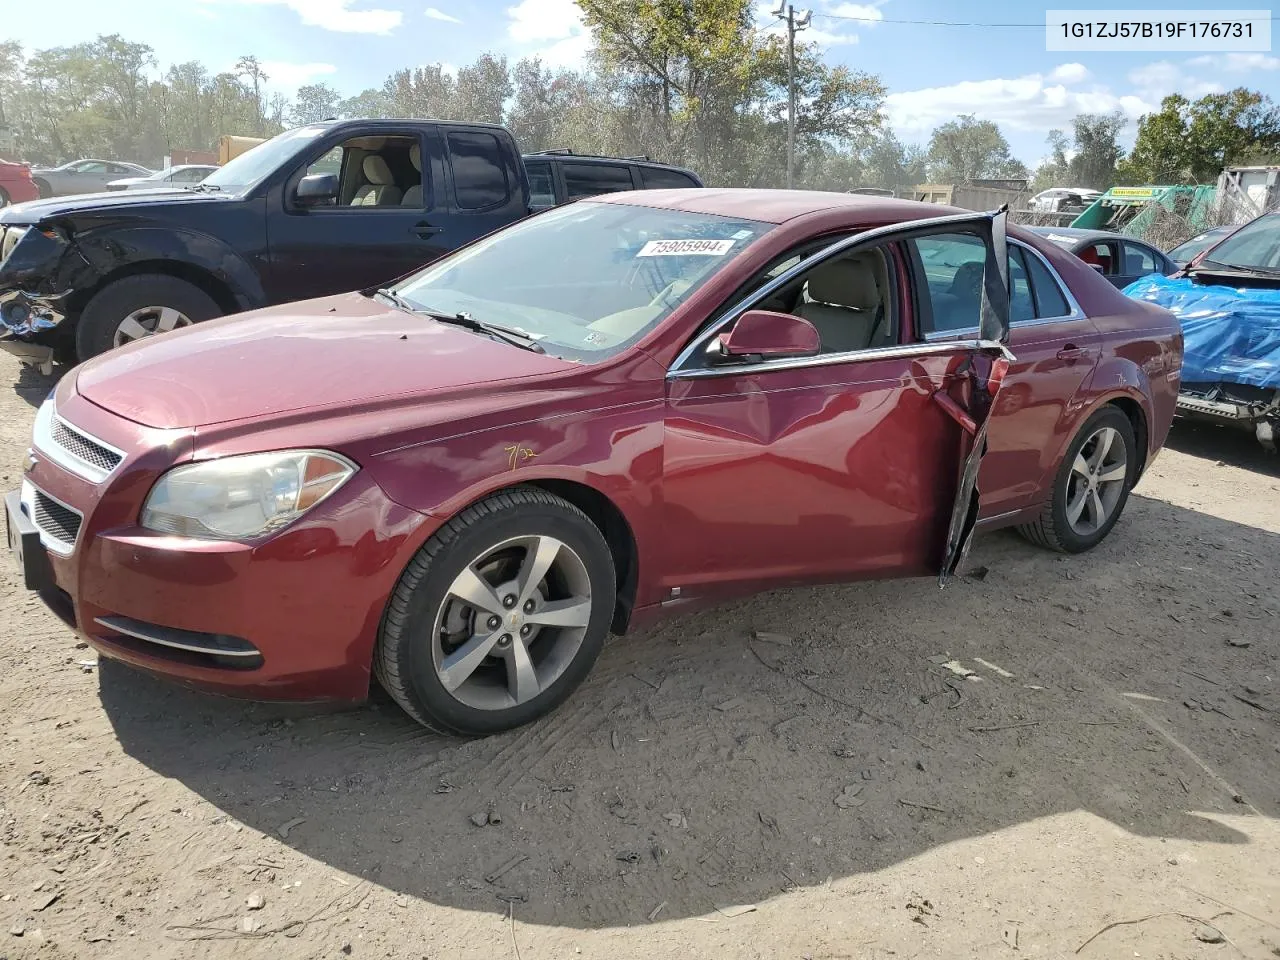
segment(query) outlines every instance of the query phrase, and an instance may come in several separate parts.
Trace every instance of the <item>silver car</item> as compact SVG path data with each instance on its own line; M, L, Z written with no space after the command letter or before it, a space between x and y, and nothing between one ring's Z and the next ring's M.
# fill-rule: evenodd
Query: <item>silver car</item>
M42 197L62 196L106 191L108 182L127 177L150 176L154 172L140 165L117 161L108 161L93 159L82 159L51 168L36 168L31 171L32 177Z
M108 191L164 189L182 189L200 182L219 168L215 165L187 164L173 166L144 177L130 177L112 181L105 186Z

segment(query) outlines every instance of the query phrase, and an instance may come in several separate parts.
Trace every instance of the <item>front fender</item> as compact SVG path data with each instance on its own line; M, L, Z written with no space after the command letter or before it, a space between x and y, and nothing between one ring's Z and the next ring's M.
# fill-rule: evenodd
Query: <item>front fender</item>
M102 279L125 268L146 262L177 262L205 271L230 290L240 310L266 306L267 300L259 273L245 257L229 244L211 235L187 228L167 226L101 227L76 235L73 239L73 251L62 259L67 271L60 279L63 289L84 289L96 286Z

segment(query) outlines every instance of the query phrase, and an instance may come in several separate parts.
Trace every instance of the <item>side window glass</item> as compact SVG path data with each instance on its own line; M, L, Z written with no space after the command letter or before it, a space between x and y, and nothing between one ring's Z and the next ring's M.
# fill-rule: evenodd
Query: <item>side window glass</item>
M1025 253L1024 257L1036 306L1036 317L1044 319L1066 316L1072 312L1057 281L1050 273L1038 256L1032 253Z
M680 172L663 168L639 166L643 189L692 188L698 186L691 178Z
M634 189L630 168L622 165L566 163L562 165L567 198L572 199L612 192L628 191Z
M1105 242L1097 242L1083 248L1077 252L1077 256L1086 263L1101 267L1103 274L1109 276L1119 273L1112 246Z
M818 330L823 354L850 352L885 346L896 342L896 328L892 306L890 264L883 249L873 248L833 257L805 272L760 304L761 308L789 312L807 320ZM786 268L783 263L772 269Z
M1012 323L1036 318L1035 304L1025 264L1023 250L1010 243L1009 248L1010 321Z
M338 207L376 207L380 208L421 207L423 197L420 148L417 137L399 136L356 137L335 147L309 163L304 175L333 174L339 178Z
M1154 258L1148 250L1135 244L1125 242L1123 246L1125 258L1125 264L1124 273L1128 275L1146 276L1151 273L1157 272L1159 268L1156 263Z
M530 189L530 206L551 206L555 205L554 181L550 164L545 162L525 162Z
M448 146L453 174L455 198L459 208L467 210L477 210L505 203L510 194L510 190L499 141L493 134L475 131L454 131L447 135Z
M922 296L926 299L928 310L921 310L921 332L925 334L942 334L975 329L979 325L982 280L986 259L986 245L977 235L953 233L922 237L908 242L914 247L924 271Z

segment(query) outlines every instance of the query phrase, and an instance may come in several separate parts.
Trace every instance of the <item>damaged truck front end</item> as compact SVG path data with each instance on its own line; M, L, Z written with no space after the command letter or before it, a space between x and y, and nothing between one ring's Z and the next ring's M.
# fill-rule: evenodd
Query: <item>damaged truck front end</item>
M65 231L55 226L0 222L0 347L28 363L37 365L49 372L55 353L65 338L60 328L66 314L70 288L59 289L58 283L63 271L63 263L69 253L73 256L72 245Z

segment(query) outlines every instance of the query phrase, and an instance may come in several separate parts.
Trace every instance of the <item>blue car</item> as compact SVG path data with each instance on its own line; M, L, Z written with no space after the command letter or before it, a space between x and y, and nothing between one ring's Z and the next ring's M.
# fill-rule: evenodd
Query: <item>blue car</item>
M1219 241L1174 276L1151 275L1136 281L1123 290L1128 296L1151 302L1170 310L1180 321L1186 341L1178 413L1254 429L1261 444L1274 452L1276 435L1280 427L1280 213L1260 216Z

